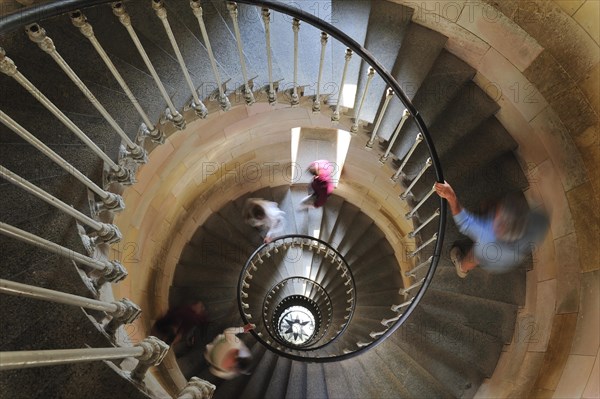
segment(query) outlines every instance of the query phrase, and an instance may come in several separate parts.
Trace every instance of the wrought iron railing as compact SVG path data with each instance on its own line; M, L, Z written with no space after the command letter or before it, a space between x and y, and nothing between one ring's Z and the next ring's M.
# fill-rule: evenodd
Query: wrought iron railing
M136 164L146 160L146 151L124 132L62 58L40 24L45 19L69 13L73 24L89 39L126 94L131 92L93 34L92 26L86 19L84 13L88 7L110 3L104 0L72 0L52 2L21 10L0 18L0 34L26 27L30 38L54 59L104 117L121 138L126 149L117 161L105 153L72 121L20 72L7 54L0 50L0 70L17 82L92 150L104 162L113 182L132 185L135 181ZM347 47L342 85L346 76L346 65L351 56L356 55L370 67L367 81L351 128L352 132L366 131L360 124L359 116L372 78L376 72L388 86L386 99L367 142L367 149L373 148L382 117L392 96L397 96L407 109L399 120L393 138L397 137L407 119L411 118L421 133L392 178L397 182L404 174L403 169L417 145L424 141L430 156L416 178L411 178L401 199L407 199L413 187L429 167L433 167L436 181L443 181L443 174L432 139L422 118L398 83L368 51L336 27L305 12L277 1L261 0L241 0L240 3L261 7L266 35L267 61L269 73L268 100L272 105L276 100L277 83L273 81L269 23L269 12L279 12L292 17L291 29L294 33L294 66L292 87L289 96L291 106L298 106L302 86L298 79L298 34L300 22L309 24L322 31L320 47L326 46L328 38L333 38ZM133 95L128 96L143 121L139 129L138 138L150 137L158 145L164 141L163 124L170 120L177 129L183 129L192 118L205 118L208 111L189 76L185 62L177 47L177 38L173 36L162 0L153 0L151 4L161 22L177 56L181 68L191 91L191 98L181 111L172 102L136 34L123 2L112 3L113 12L130 35L164 99L166 107L162 115L147 115ZM391 307L398 315L382 321L384 331L374 331L370 334L372 341L359 343L358 349L317 360L322 361L341 360L358 354L375 346L394 332L411 314L433 278L441 252L446 220L446 202L440 199L439 208L422 224L416 227L408 236L419 239L419 247L409 254L415 258L426 246L433 246L431 257L405 274L415 282L404 290L408 300ZM86 242L89 251L93 253L95 244L117 242L120 236L117 227L79 213L5 168L1 168L2 176L22 188L54 205L86 225L91 232ZM245 104L251 105L254 101L253 85L246 72L238 25L236 4L228 3L230 14L233 21L244 82L241 86ZM103 203L97 211L115 210L123 207L118 195L85 180L85 176L74 172ZM74 259L104 272L109 276L100 282L115 281L123 277L126 272L118 271L116 278L106 271L119 268L107 259L87 259L81 255L69 254ZM55 244L35 239L24 233L17 232L5 224L2 232L11 236L64 254L69 251ZM219 94L217 99L220 109L227 110L230 106L224 86L220 81L213 53L209 50ZM203 28L201 7L198 1L192 0L190 11L198 20L206 45L210 50L208 34ZM9 116L2 112L0 122L23 137L31 135ZM430 238L419 238L422 227L436 219L438 223L437 233ZM392 139L379 161L385 163L392 154L394 143ZM333 122L337 123L340 117L339 92L335 110L330 110ZM431 197L432 190L406 216L412 219L421 205ZM41 142L35 146L59 164L61 160L49 152ZM312 109L318 112L321 108L320 85ZM194 115L186 120L182 112L193 108ZM242 315L243 311L242 290L239 290ZM321 57L320 72L325 57Z

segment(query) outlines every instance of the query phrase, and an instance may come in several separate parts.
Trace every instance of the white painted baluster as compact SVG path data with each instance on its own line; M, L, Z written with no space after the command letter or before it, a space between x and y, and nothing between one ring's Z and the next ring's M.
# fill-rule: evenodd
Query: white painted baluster
M431 158L428 158L425 163L424 165L418 174L407 188L404 193L400 195L401 199L405 200L410 192L410 191L429 167L433 164Z
M200 0L191 0L190 3L192 10L198 21L203 40L208 53L214 75L218 86L219 96L219 102L220 106L223 111L228 111L231 107L229 99L225 94L224 88L212 48L203 18L203 10L200 3Z
M419 252L427 246L437 240L437 233L435 233L430 239L425 242L420 246L416 249L408 254L408 257L411 258L417 255L418 253Z
M414 151L419 143L423 140L423 136L422 133L418 133L415 139L415 141L413 145L405 157L402 163L391 179L394 181L397 181L399 177Z
M440 215L440 209L438 208L429 218L422 223L419 227L408 234L408 238L413 238L419 231L434 219Z
M292 27L294 35L294 57L293 84L291 102L292 107L299 106L299 97L297 88L298 84L298 40L299 36L300 22L298 19L294 18L292 23Z
M320 94L322 74L323 70L327 43L328 39L328 34L325 32L321 32L321 48L319 68L317 83L316 90L316 94L313 102L312 111L315 112L319 112L321 109L321 101Z
M412 302L412 298L411 300L405 301L405 302L398 305L393 305L391 308L392 311L397 312L401 309L405 307L408 307ZM397 317L396 320L400 318L398 317Z
M433 256L430 256L429 258L421 263L411 270L405 273L405 276L408 277L414 277L418 271L419 271L429 265L430 265L433 258Z
M262 8L262 18L264 23L265 29L266 48L268 71L269 84L268 95L268 101L270 105L276 104L277 100L275 89L273 81L272 70L272 51L271 46L270 23L270 11L266 8Z
M341 101L343 96L343 92L347 71L347 69L353 53L351 49L347 48L345 55L345 61L342 76L338 92L338 96L336 106L331 118L331 122L335 123L339 122L340 118L340 109Z
M24 179L10 171L3 166L0 166L0 176L19 187L25 190L58 209L63 212L73 217L82 223L94 230L98 238L107 243L115 243L121 240L122 236L117 226L112 224L101 223L91 218L75 209Z
M368 150L372 149L377 135L378 130L384 115L394 94L393 90L389 87L386 92L386 97L384 103L375 123L370 139L367 143L365 148Z
M117 164L107 155L61 111L36 87L18 71L16 66L10 58L5 56L5 50L0 47L0 71L13 78L46 108L54 115L81 140L98 156L103 160L110 169L111 173L109 177L123 184L132 184L134 181L133 173L128 169L121 165Z
M375 72L374 68L370 67L369 68L367 76L367 80L361 99L360 103L354 118L354 122L350 129L351 133L357 133L359 125L360 118L360 114L366 98L369 87L373 78L374 78Z
M141 309L134 303L126 298L122 299L118 302L109 302L92 299L62 292L0 279L0 293L16 296L43 300L48 302L59 303L104 312L111 316L112 318L105 328L105 332L112 335L121 325L132 323L141 313Z
M379 162L383 164L387 161L391 152L393 145L395 142L404 124L410 115L409 110L405 109L398 125L389 141L388 146L383 156L380 158Z
M177 397L177 399L211 399L213 395L216 388L213 384L197 377L192 377L187 384L185 388L181 391Z
M405 215L405 216L407 220L413 217L414 215L417 211L423 204L435 191L435 187L433 185L429 192L425 195L413 209Z
M127 277L127 272L121 263L115 260L111 261L91 258L37 236L13 226L0 222L0 233L4 235L18 240L27 244L35 246L61 256L74 262L91 268L90 277L98 280L96 285L100 285L106 282L116 283Z
M423 283L425 279L424 278L419 281L406 288L402 288L399 290L399 294L402 295L406 295L408 294L414 289L421 286Z
M137 381L142 381L146 373L150 367L158 365L166 355L170 347L158 338L150 336L136 346L130 347L89 348L75 349L45 350L0 352L0 371L18 369L95 361L121 359L133 357L138 359L138 364L131 374L131 378Z
M189 107L193 109L196 115L200 118L206 118L208 111L206 107L199 97L198 93L192 80L182 55L169 23L166 9L165 9L163 0L152 0L152 7L155 11L156 14L161 21L164 29L168 37L179 64L187 84L192 94L192 99L189 105Z
M95 204L95 212L103 210L119 211L125 208L124 201L120 195L108 192L104 190L97 185L86 176L43 143L6 114L0 110L0 122L1 122L43 153L58 165L77 179L92 191L100 197L102 201Z
M244 94L244 98L247 105L252 105L255 101L249 81L247 72L246 67L245 59L243 51L242 46L241 36L238 23L238 10L236 2L227 2L227 7L233 23L236 40L242 73L244 81Z
M131 140L108 112L91 92L89 89L57 51L51 38L47 36L45 30L37 24L31 24L26 27L26 31L30 39L34 42L38 44L39 48L51 56L56 63L79 89L110 125L117 133L125 143L127 147L127 151L126 156L139 163L147 163L147 154L145 150Z
M131 91L123 78L95 36L91 25L85 16L81 11L77 10L70 14L71 20L74 26L78 28L83 35L88 39L113 75L123 90L130 101L136 109L143 121L139 129L139 133L141 137L149 137L154 142L160 144L164 143L165 137L163 132L151 122L148 116L139 103Z
M125 7L122 2L116 2L111 4L113 12L118 18L121 24L125 27L129 34L145 64L153 78L167 105L165 112L165 118L170 121L180 130L185 129L186 125L185 119L183 117L177 110L165 88L158 75L139 39L131 23L130 17L126 11Z

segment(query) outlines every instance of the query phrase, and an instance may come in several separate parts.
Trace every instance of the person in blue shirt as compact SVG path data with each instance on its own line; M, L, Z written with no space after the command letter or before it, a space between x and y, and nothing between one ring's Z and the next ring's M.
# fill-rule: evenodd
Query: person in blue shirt
M452 214L459 231L469 237L474 243L470 250L465 254L456 245L451 249L450 256L459 277L465 278L470 270L478 266L490 273L505 273L519 266L531 252L534 247L542 241L549 227L549 219L546 213L542 211L532 211L522 196L515 193L509 193L493 204L487 213L481 216L475 215L462 207L452 187L447 183L435 183L435 190L438 195L447 200Z

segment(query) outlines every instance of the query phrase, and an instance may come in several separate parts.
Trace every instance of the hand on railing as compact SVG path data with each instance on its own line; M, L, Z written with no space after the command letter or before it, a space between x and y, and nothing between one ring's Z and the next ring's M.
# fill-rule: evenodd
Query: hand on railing
M247 324L243 326L243 331L244 333L248 333L249 331L254 329L256 326L254 324L250 323Z

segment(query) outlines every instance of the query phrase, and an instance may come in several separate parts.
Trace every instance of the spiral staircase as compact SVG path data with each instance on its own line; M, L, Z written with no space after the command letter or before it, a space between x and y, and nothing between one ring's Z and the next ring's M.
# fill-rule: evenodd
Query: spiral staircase
M1 217L2 279L111 302L120 284L136 285L116 264L105 265L117 253L133 277L149 273L157 292L168 290L168 298L147 293L140 306L143 312L131 328L110 325L133 322L140 312L118 317L100 311L15 296L1 295L1 352L56 349L140 347L136 340L166 308L202 300L211 316L207 330L198 331L193 348L175 345L150 375L138 378L133 354L112 360L0 371L0 391L9 398L74 397L196 397L181 388L195 375L216 385L215 398L473 397L484 380L491 377L505 345L513 339L518 308L525 305L526 271L533 268L532 260L506 275L491 275L476 269L464 280L458 278L447 255L452 244L466 244L430 187L445 174L468 209L508 190L526 191L529 184L514 153L518 145L495 115L501 107L474 81L476 70L446 49L446 36L414 22L413 9L393 2L335 1L304 4L301 25L277 11L282 3L270 2L272 14L267 26L258 7L238 2L235 20L225 1L201 1L202 16L212 47L199 28L197 9L186 1L105 3L99 1L81 5L81 12L39 18L39 24L23 29L17 17L0 37L0 45L21 74L35 85L30 94L10 73L2 73L0 148L3 177L13 183L22 178L85 215L77 217L55 209L56 200L44 201L7 182L0 186L4 203ZM306 183L253 179L230 181L202 168L218 162L243 162L251 150L257 162L278 161L284 170L290 163L290 128L303 125L354 132L337 189L322 210L300 210L297 205L306 191ZM157 251L154 257L137 259L142 250L136 247L142 225L160 229L162 207L134 230L124 230L152 194L150 180L173 172L155 169L170 152L202 177L204 191L190 202L189 214L172 217L197 221L177 256L170 274L158 268L170 257ZM258 328L242 337L254 355L253 373L226 382L211 375L202 354L205 345L225 328L253 322ZM275 201L286 213L286 235L265 246L257 231L242 223L243 201L253 196ZM315 14L370 51L377 61L403 89L392 94L385 77L373 74L357 48L352 58L333 30L329 41L311 24ZM278 329L286 311L299 306L312 315L314 333L303 343L290 343ZM42 27L53 40L57 50L115 121L107 121L44 50ZM134 104L103 62L86 36L83 15L139 103ZM137 200L139 207L114 213L106 208L119 208L111 195L96 205L99 194L71 173L75 168L108 192ZM90 257L83 262L17 237L15 228ZM39 102L41 92L110 159L105 159ZM85 217L123 229L126 244L115 249L116 237L84 225ZM54 163L14 132L27 130L63 159ZM125 25L127 14L155 72L138 52ZM180 150L210 148L194 169ZM164 30L164 15L184 57L180 57ZM363 182L386 187L383 196L372 195ZM224 158L218 156L226 144L237 149ZM231 125L227 138L212 134ZM113 133L117 124L130 141ZM264 49L270 31L271 51Z

